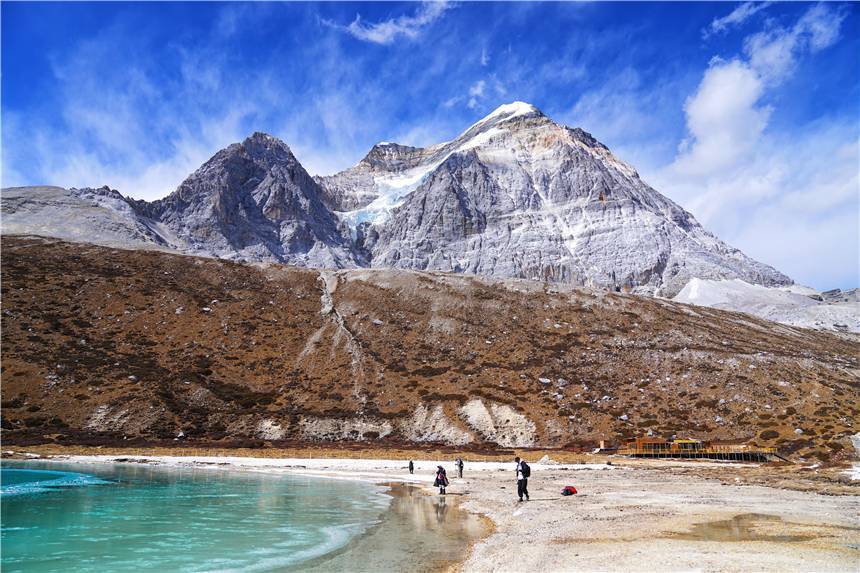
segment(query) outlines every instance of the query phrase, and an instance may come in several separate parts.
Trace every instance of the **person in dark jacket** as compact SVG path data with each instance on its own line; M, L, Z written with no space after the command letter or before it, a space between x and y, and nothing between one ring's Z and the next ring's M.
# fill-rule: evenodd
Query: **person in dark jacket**
M440 494L445 495L446 493L446 488L449 483L446 473L446 471L440 464L437 468L436 479L435 477L434 486L440 488Z
M522 463L520 457L515 457L516 466L517 488L518 497L520 502L523 502L523 495L528 502L529 499L529 495L527 487L528 479L523 473Z
M463 477L463 473L464 463L462 459L463 458L457 458L456 462L456 466L458 471L458 477L461 478Z
M412 460L410 460L408 466L409 473L412 474L414 473L414 464Z

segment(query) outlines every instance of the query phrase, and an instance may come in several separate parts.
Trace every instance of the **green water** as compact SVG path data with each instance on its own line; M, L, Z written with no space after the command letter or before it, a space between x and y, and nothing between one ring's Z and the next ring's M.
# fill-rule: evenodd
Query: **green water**
M378 522L392 500L379 487L359 482L304 477L192 469L172 469L133 465L93 465L34 462L3 463L0 526L2 530L2 572L17 572L234 571L281 571L295 568L331 553L343 552L351 540Z

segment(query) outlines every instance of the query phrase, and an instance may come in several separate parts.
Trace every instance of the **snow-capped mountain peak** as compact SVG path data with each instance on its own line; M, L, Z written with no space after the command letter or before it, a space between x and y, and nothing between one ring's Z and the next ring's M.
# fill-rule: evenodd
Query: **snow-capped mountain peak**
M381 224L389 218L392 210L400 206L406 196L422 184L431 173L455 154L488 147L492 141L520 130L511 123L515 120L537 119L537 126L558 126L533 105L517 101L499 107L464 131L455 139L424 148L418 148L385 141L377 143L356 166L333 176L316 178L328 192L329 202L335 210L340 211L342 220L352 228L363 223Z
M492 112L470 126L456 138L450 142L439 144L439 147L459 143L459 147L472 148L477 144L468 145L470 140L491 130L511 129L512 127L509 123L522 118L541 118L548 124L554 123L546 115L533 105L518 100L509 104L504 104L498 107Z
M439 270L568 282L667 295L676 294L690 278L739 278L759 284L787 284L791 280L769 267L753 261L704 230L691 215L642 181L634 169L614 156L608 148L582 129L560 125L529 103L515 102L500 106L452 140L421 149L393 144L375 146L358 165L331 177L318 178L334 210L349 225L373 266Z

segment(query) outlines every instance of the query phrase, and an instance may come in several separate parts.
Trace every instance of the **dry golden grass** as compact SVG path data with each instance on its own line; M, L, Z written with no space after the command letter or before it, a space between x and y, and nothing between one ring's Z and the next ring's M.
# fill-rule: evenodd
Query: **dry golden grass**
M556 450L518 450L496 454L464 452L449 449L417 448L381 448L369 446L365 448L347 449L326 446L316 447L312 445L292 448L201 448L177 446L173 447L121 447L42 444L29 446L8 446L4 449L20 452L25 451L45 456L64 455L98 455L132 457L136 456L221 457L324 459L389 459L393 460L442 459L461 457L469 461L493 461L500 462L509 461L516 455L530 461L536 461L548 454L552 460L562 463L604 463L608 458L604 456L589 456L579 453Z
M435 451L407 444L452 435L473 440L472 459L506 459L512 451L496 454L496 443L531 443L550 448L592 447L600 440L615 442L647 434L737 441L775 447L797 461L840 463L855 455L849 439L860 416L860 351L856 340L776 324L745 315L642 297L577 290L559 292L535 282L497 283L464 276L386 271L343 272L331 297L337 314L321 312L321 284L319 271L278 266L262 267L217 260L3 235L2 420L5 442L108 445L126 451L126 443L171 445L180 431L191 443L231 445L230 454L321 456L372 456L453 455L450 448ZM529 423L500 419L497 428L477 428L465 420L460 407L472 400L509 407ZM423 428L414 419L421 407L443 409L442 432L425 418ZM576 461L576 454L548 450L563 461ZM281 443L260 427L280 427ZM338 447L346 441L367 443L368 447ZM328 441L335 449L312 445Z

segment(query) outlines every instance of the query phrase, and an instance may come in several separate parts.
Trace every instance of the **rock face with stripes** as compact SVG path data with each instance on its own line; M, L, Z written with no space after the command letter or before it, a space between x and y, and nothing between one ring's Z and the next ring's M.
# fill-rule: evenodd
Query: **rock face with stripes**
M763 285L787 284L792 281L772 268L751 259L704 230L691 214L643 182L633 168L614 157L606 147L581 129L559 125L529 104L517 103L502 106L451 142L423 149L381 143L356 167L330 178L321 178L333 207L355 228L357 240L373 267L452 271L502 277L519 277L663 295L676 294L692 277L724 278L735 277Z
M322 190L301 165L284 142L263 133L255 133L244 141L230 146L219 152L191 175L170 196L146 206L148 212L179 239L183 251L245 260L276 261L312 267L355 267L356 263L348 234L338 219L323 203Z

